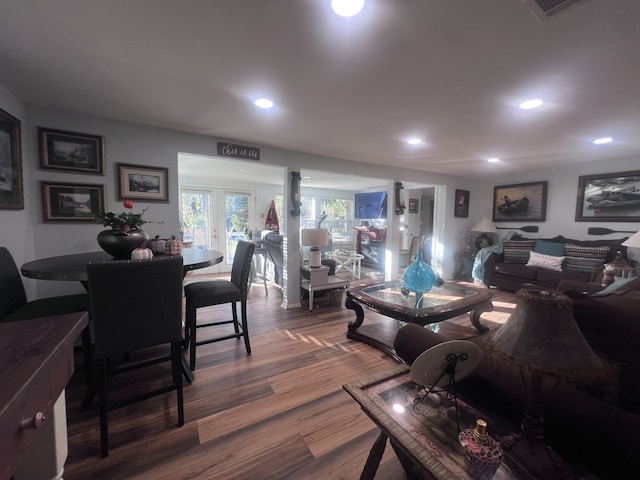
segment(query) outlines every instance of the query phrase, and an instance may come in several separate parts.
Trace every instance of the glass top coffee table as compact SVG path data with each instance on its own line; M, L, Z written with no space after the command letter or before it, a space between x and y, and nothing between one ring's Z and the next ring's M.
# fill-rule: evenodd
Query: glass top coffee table
M434 287L417 302L414 293L405 294L401 291L402 281L390 281L380 284L352 287L347 290L346 307L353 310L357 318L348 325L347 338L362 341L382 350L401 362L393 347L393 341L398 329L405 323L414 323L425 325L444 321L469 312L471 323L479 333L487 332L488 328L480 323L480 315L484 312L493 311L492 292L486 289L465 288L452 284L445 284L439 287ZM372 324L363 326L364 316L363 305L398 321Z

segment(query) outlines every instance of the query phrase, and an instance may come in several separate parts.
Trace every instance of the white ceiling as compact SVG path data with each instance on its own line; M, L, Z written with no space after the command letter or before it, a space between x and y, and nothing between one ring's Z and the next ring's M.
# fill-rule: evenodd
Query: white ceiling
M481 178L537 168L631 157L640 152L640 0L588 0L542 23L520 0L368 0L361 15L348 19L335 16L329 8L330 0L137 0L128 2L88 0L22 0L4 2L0 14L0 83L28 105L60 109L208 135L260 147L269 146L377 164L401 164L409 168ZM520 111L516 105L532 96L542 98L546 104L534 111ZM257 110L250 102L261 95L271 97L277 104L272 111ZM612 145L594 146L590 140L605 135L614 137ZM427 144L412 147L403 142L414 135L423 138ZM485 158L500 157L500 164L486 164Z

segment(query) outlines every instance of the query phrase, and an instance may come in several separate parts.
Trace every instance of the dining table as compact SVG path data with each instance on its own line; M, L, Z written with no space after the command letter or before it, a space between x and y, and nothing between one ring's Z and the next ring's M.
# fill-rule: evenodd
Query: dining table
M25 263L20 268L21 272L24 277L43 280L64 281L79 281L88 292L88 282L87 265L91 263L99 263L113 261L123 261L114 259L113 256L104 251L87 252L55 256L39 259ZM183 275L190 271L216 265L224 260L224 253L216 250L193 248L183 248L180 254L183 259ZM187 366L183 363L183 374L189 382L193 381L193 375ZM150 259L160 257L165 255L157 255ZM87 397L92 398L93 392Z

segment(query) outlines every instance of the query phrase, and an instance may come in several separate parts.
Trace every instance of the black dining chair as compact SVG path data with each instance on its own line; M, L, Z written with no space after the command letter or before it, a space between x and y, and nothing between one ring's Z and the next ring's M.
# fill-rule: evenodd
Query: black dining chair
M220 279L190 283L184 287L186 302L185 329L185 349L189 347L190 355L189 369L194 371L196 362L196 346L234 338L244 338L247 354L251 355L247 318L246 302L248 293L252 262L255 246L253 242L239 241L235 251L230 280ZM201 324L197 324L197 308L226 303L231 303L232 319ZM215 326L225 324L234 324L234 333L197 341L196 329L200 328ZM237 309L238 301L241 305L241 321L238 320Z
M178 426L184 425L182 370L182 297L183 265L182 256L174 256L135 261L131 260L112 261L87 265L91 313L94 330L95 355L97 364L96 372L100 417L101 456L106 457L109 451L108 424L108 412L171 391L177 391ZM151 366L167 360L171 360L171 382L129 398L109 400L109 379L112 375L124 373Z
M85 311L89 311L89 298L88 294L63 295L28 301L22 280L16 264L9 250L5 247L0 247L0 322L18 321ZM85 327L81 335L84 358L84 366L87 385L91 382L92 369L91 338L89 327Z

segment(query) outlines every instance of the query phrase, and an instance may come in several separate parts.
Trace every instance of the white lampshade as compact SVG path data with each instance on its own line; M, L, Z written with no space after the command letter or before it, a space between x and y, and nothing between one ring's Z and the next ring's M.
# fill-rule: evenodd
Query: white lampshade
M493 224L487 217L484 217L470 229L472 231L488 233L497 233L497 228Z
M628 239L622 243L623 246L635 248L640 248L640 231L633 235Z
M329 243L329 233L327 229L315 228L311 229L303 229L301 233L301 244L305 246L318 247L327 246Z

